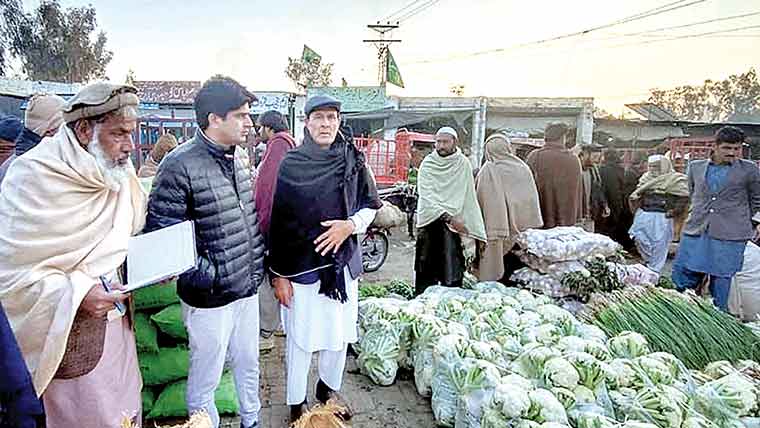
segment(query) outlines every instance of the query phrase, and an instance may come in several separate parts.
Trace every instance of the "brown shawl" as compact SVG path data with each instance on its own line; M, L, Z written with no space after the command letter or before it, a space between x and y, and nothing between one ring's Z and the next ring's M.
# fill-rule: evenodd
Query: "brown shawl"
M481 246L478 270L480 281L498 280L504 275L503 256L511 250L517 235L526 229L541 227L543 224L535 181L529 167L513 153L511 145L507 137L501 134L495 134L488 138L485 144L485 163L481 169L476 180L476 190L479 204L482 209L488 242Z
M532 171L536 181L544 224L544 228L549 229L558 226L574 226L578 221L581 210L582 188L581 167L579 159L560 142L547 142L543 148L531 152L527 159L527 163Z

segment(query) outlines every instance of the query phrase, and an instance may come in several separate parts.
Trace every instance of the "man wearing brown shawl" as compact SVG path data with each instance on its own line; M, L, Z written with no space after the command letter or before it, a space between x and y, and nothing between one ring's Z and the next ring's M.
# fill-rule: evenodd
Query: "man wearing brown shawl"
M571 151L566 148L567 132L567 126L563 124L549 124L545 131L545 144L543 148L531 152L527 159L527 163L534 175L539 196L542 216L546 229L562 226L575 226L578 222L580 212L582 189L581 166L579 160Z
M512 147L507 137L502 134L494 134L488 138L485 144L485 163L480 170L476 180L476 193L483 215L488 242L479 244L478 277L480 281L501 281L505 275L505 257L511 250L519 233L530 228L537 228L543 225L540 208L538 194L533 176L529 167L513 153Z
M0 199L0 297L29 370L37 393L43 398L48 428L118 428L124 415L133 416L139 421L141 412L141 380L137 359L134 335L128 317L114 309L115 303L125 302L127 295L107 292L106 287L120 288L119 269L126 259L129 237L141 231L145 218L146 196L141 189L130 160L134 147L132 136L136 126L138 99L135 87L101 82L86 86L64 106L63 117L66 124L49 140L17 159L9 170Z

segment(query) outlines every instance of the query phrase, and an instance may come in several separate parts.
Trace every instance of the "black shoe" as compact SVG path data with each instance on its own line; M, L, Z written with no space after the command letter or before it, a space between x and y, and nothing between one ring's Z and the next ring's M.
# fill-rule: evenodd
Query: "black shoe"
M320 379L316 386L316 397L323 405L330 401L344 409L343 411L336 413L336 415L345 422L347 422L352 419L353 413L347 402L338 392L333 390Z
M300 404L296 405L290 405L290 413L289 424L293 424L305 414L308 410L307 402L305 399L304 402Z
M249 427L247 428L258 428L258 422L259 421L255 422ZM246 428L241 421L240 428Z

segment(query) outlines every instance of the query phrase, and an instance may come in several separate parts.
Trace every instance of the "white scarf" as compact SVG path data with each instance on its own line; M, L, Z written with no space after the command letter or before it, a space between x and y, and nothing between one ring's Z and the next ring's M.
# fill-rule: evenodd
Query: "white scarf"
M101 275L110 274L125 261L128 238L142 230L145 218L146 196L137 179L131 164L118 192L110 190L94 157L80 146L74 133L63 125L54 137L17 159L3 182L0 197L0 297L34 382L37 393L41 395L53 377L63 357L75 315L86 294Z

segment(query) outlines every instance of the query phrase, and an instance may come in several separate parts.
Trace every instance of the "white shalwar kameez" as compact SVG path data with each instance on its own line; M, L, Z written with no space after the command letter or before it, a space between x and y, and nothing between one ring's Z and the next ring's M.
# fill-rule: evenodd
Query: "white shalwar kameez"
M666 263L670 244L673 240L674 228L674 221L663 212L650 212L638 209L635 215L633 224L629 231L629 235L633 240L647 267L655 272L660 273Z
M319 293L320 283L300 284L292 281L293 292L290 307L281 306L281 315L286 338L286 354L287 388L286 401L288 405L297 405L303 403L306 398L309 372L313 352L319 352L319 377L331 390L340 391L346 359L347 344L356 342L358 338L357 324L358 316L358 280L351 277L348 266L344 269L347 297L345 304ZM354 235L364 234L374 219L377 210L365 208L349 218L355 225ZM356 251L362 251L359 245Z

